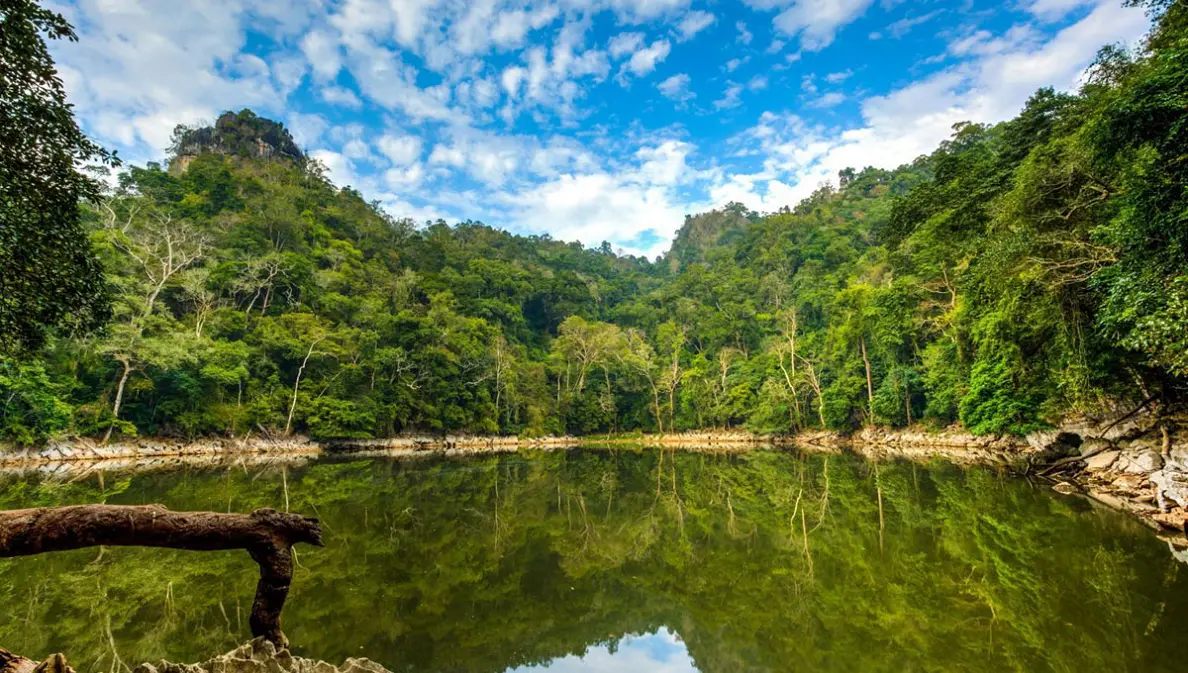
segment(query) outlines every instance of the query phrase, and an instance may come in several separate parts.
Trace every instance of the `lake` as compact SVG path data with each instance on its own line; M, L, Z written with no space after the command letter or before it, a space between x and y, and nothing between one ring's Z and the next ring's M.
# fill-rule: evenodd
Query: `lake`
M895 462L873 463L851 456L759 451L729 455L632 449L578 449L460 459L331 459L300 463L89 476L72 482L0 477L0 508L100 502L128 504L160 503L177 510L249 511L266 505L321 517L328 546L298 548L297 576L283 617L295 654L339 663L348 656L366 656L397 672L758 671L839 672L874 671L1184 671L1183 632L1188 620L1188 574L1151 532L1126 516L989 469ZM151 660L201 661L245 641L257 569L245 552L202 553L134 548L108 548L0 560L0 646L32 657L63 650L79 673L114 672Z

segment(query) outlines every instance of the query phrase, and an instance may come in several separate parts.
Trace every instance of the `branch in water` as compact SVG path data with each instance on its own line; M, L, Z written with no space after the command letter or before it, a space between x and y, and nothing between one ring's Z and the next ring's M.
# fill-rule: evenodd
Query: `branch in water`
M145 546L201 551L246 549L260 568L260 576L250 618L252 636L266 638L282 649L289 643L281 630L281 614L293 577L292 546L300 542L323 547L322 532L317 519L266 509L257 510L250 515L207 512L173 512L159 505L139 506L85 505L63 507L0 511L0 557L21 556L99 546Z

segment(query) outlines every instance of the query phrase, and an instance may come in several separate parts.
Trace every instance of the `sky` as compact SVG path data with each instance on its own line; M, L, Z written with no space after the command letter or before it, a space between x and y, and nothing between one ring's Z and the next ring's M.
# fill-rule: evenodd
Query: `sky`
M651 257L664 252L686 216L738 201L761 213L794 205L846 167L893 168L932 151L958 121L993 122L1011 118L1038 87L1074 90L1100 46L1117 42L1134 48L1150 26L1142 9L1124 8L1120 0L539 0L45 0L75 25L80 41L53 43L52 50L83 130L133 164L162 159L175 125L213 122L221 111L246 107L286 124L301 147L327 166L336 185L353 187L395 216L417 220L480 221L518 233L541 234Z

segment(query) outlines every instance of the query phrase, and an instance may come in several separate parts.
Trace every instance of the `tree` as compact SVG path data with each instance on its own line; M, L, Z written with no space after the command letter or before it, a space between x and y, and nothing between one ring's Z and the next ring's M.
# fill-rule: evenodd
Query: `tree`
M0 4L0 264L0 350L37 349L53 328L82 333L101 326L111 314L101 265L92 250L80 220L79 200L96 199L101 193L101 182L80 172L77 166L94 160L114 166L116 158L85 137L75 121L44 39L77 40L72 28L62 16L38 6L33 0L6 0Z
M302 381L312 358L334 356L337 351L337 346L332 339L334 335L332 327L316 315L307 313L291 313L283 315L269 323L267 330L268 339L276 347L299 363L296 370L283 432L287 435L291 433Z

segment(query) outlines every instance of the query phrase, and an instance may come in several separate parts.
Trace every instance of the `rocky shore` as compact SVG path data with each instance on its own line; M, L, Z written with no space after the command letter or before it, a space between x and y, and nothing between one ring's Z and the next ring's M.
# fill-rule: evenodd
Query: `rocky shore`
M320 441L301 436L239 438L209 438L190 441L152 438L122 441L104 444L85 438L55 441L40 447L16 447L0 445L0 474L74 475L88 471L159 470L181 465L264 464L285 460L307 459L321 455L382 456L404 457L441 455L462 456L588 446L640 445L711 449L722 447L744 448L772 444L780 439L744 432L723 431L678 433L663 435L621 435L606 437L551 436L535 438L464 435L410 435L380 439L337 439Z
M163 661L139 664L132 673L392 673L381 665L365 658L349 658L339 667L326 662L293 656L287 649L278 649L265 638L257 638L229 652L201 663L179 664ZM51 654L45 661L39 663L27 658L16 656L0 648L0 673L74 673L63 654Z

